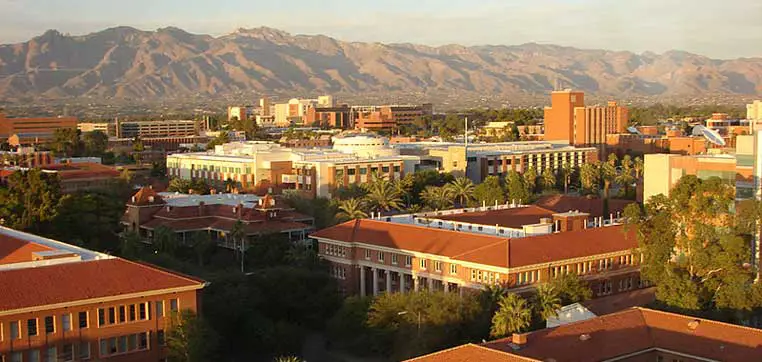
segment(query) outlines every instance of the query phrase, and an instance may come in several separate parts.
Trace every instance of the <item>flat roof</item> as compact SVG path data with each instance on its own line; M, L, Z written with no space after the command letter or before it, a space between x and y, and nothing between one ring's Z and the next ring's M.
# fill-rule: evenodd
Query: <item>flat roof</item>
M205 195L187 194L175 192L159 192L158 194L168 206L180 207L191 206L197 206L202 202L206 205L224 205L235 206L242 203L245 207L252 207L258 204L261 197L253 194L234 194L228 193L209 195Z

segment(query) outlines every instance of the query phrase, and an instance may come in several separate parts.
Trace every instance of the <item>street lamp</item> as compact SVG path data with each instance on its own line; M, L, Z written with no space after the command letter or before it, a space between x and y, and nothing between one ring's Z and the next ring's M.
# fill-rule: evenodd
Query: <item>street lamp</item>
M420 312L416 312L417 316L417 337L420 338L421 326L421 312L419 311ZM401 311L397 313L400 316L405 315L409 313L408 311Z

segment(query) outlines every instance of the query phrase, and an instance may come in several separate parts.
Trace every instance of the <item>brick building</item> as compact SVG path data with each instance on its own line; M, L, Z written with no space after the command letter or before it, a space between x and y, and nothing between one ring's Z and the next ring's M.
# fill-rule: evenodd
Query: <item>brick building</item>
M604 106L585 106L584 93L579 91L565 90L552 92L551 97L552 106L545 108L544 123L545 132L544 141L568 141L570 145L581 146L599 146L606 143L606 134L625 133L628 121L628 109L611 100Z
M383 292L404 292L423 289L457 292L482 289L485 284L505 284L517 292L530 291L537 284L562 274L575 272L589 282L596 296L603 296L640 288L639 268L640 256L632 253L638 244L634 233L625 234L622 226L600 218L589 220L589 215L575 212L557 213L534 206L513 207L502 205L496 207L454 210L412 215L401 215L376 219L354 220L314 233L310 236L318 241L320 256L331 263L333 274L337 279L343 292L349 294L374 295Z
M574 361L627 362L689 362L710 361L741 362L762 360L762 330L683 315L636 307L619 312L556 327L544 329L524 334L515 334L510 337L480 344L468 344L409 360L417 362L479 361L488 362L498 361L519 362L570 362Z
M22 145L36 144L50 141L53 138L54 130L63 128L72 129L77 129L77 117L49 117L27 118L7 118L4 113L0 113L0 142L6 141L15 146Z
M199 293L205 285L204 281L143 264L130 261L14 230L0 227L0 328L0 361L72 361L95 360L124 361L166 361L165 336L173 313L184 309L199 310Z
M432 104L424 104L419 106L413 105L395 105L373 106L356 106L352 107L352 118L355 129L378 130L393 130L405 125L409 125L424 117L433 115L433 108Z

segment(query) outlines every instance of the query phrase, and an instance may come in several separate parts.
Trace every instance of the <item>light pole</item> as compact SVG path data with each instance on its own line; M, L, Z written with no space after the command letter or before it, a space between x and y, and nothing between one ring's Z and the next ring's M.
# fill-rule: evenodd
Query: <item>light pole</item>
M416 312L417 316L417 337L420 338L421 326L421 312L419 311L420 312ZM408 311L402 311L397 313L400 316L405 315L409 313Z

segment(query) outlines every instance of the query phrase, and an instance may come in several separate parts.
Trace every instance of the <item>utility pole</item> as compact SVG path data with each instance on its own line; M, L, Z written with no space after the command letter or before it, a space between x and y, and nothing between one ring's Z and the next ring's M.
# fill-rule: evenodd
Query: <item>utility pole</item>
M468 166L468 118L467 115L464 119L465 126L464 131L464 156L465 160L464 169L464 176L468 178L468 172L467 174Z

